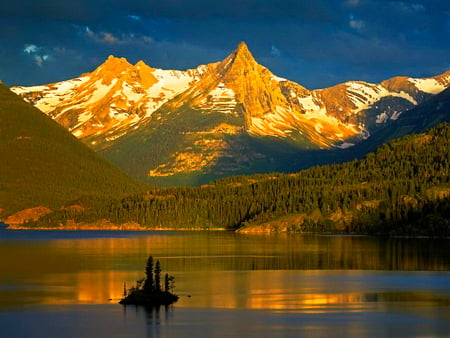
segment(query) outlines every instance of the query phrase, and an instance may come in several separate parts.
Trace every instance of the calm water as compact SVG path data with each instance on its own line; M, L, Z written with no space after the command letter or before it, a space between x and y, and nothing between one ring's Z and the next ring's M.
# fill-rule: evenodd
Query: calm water
M84 232L32 232L0 230L0 337L290 337L450 337L450 241L422 239L381 239L365 237L281 235L276 236L242 235L225 232L158 232L154 233ZM123 282L129 286L144 275L143 269L149 253L160 260L164 270L176 277L176 292L181 298L172 308L147 311L138 307L123 307L117 303L123 292Z

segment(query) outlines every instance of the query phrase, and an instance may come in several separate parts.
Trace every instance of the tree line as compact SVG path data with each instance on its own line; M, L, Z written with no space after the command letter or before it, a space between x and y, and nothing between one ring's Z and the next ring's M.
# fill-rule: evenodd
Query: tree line
M116 224L134 222L149 228L188 228L207 229L221 228L233 230L276 220L287 215L298 215L289 227L290 231L317 232L363 233L385 235L407 235L450 236L450 187L449 183L450 149L450 125L445 123L431 129L426 133L407 136L387 143L362 159L340 164L318 166L292 174L279 173L228 177L200 187L153 188L147 192L118 199L92 199L84 202L87 206L84 211L74 210L61 210L50 214L29 226L64 224L68 220L79 222L93 222L104 219Z

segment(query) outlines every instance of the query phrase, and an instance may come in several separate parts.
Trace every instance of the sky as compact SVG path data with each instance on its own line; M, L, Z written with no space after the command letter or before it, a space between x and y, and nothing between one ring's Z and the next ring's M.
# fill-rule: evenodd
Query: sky
M9 86L46 84L73 78L95 69L110 55L124 57L134 64L141 59L151 67L170 69L187 69L222 60L234 50L240 41L245 41L258 62L277 75L297 82L310 89L327 87L350 80L359 80L377 83L394 76L428 77L440 74L450 69L450 0L391 1L383 0L200 0L38 0L13 0L0 5L0 80Z

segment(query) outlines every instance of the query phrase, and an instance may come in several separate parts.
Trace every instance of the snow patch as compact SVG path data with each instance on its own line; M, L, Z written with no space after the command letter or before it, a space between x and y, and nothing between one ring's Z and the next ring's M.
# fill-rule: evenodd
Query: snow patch
M257 117L252 117L251 120L250 134L262 135L266 134L273 135L277 135L281 137L285 137L286 136L285 131L282 130L276 127L276 126L265 119Z
M348 142L343 142L342 144L338 145L335 146L338 148L343 149L347 149L354 146L356 144Z
M392 120L397 120L403 112L401 111L395 111L390 118Z
M363 125L361 125L359 126L361 130L359 134L359 137L363 139L364 140L368 139L371 136L369 131L366 129L365 129Z
M87 111L86 111L79 115L78 116L78 123L81 124L82 124L91 119L93 115L91 112Z
M130 85L125 82L123 82L122 87L122 91L123 95L125 95L128 101L132 101L137 102L143 97L144 93L137 93L134 87Z
M427 79L409 78L408 81L414 84L420 91L431 94L437 94L446 89L446 86L440 83L435 79L429 78Z
M224 83L219 83L216 88L212 90L207 94L207 98L203 99L200 103L196 108L204 111L211 112L230 113L234 113L236 106L237 102L235 98L235 94L233 90L226 87Z
M314 128L318 133L322 133L321 132L323 128L323 125L321 123L317 122L314 126Z
M300 98L297 99L299 104L302 106L305 111L310 112L317 111L321 109L320 105L317 104L314 99L312 95L308 96Z
M82 136L83 135L83 131L80 129L75 130L77 131L72 132L73 135L78 138Z
M377 115L375 123L378 124L385 123L389 118L388 114L385 112L380 113L382 114Z
M356 107L353 112L356 113L368 108L373 104L381 99L385 97L399 97L407 100L416 106L418 103L412 96L407 93L403 91L397 92L393 92L389 91L381 85L376 85L367 83L353 82L347 82L347 95L352 102Z
M273 74L272 75L271 79L277 81L277 82L281 82L288 81L287 79L280 77L277 76Z
M91 86L89 87L94 89L89 99L86 103L87 104L91 104L96 102L104 98L109 91L114 87L117 82L117 79L113 79L110 84L111 85L103 85L102 83L103 79L99 79Z
M152 113L162 106L165 103L182 92L188 89L190 85L196 78L189 73L192 73L187 71L167 70L156 69L152 74L159 80L152 86L145 91L149 97L149 99L144 107L147 112L145 117L150 117Z

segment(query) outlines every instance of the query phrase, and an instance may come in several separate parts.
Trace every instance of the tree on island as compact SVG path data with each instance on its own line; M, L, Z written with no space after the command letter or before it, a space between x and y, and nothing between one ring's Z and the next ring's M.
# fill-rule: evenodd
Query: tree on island
M161 287L161 273L162 269L158 260L153 265L153 257L149 255L145 270L146 278L136 282L136 286L134 286L127 291L124 284L124 296L119 303L126 305L130 304L152 306L169 305L177 301L179 297L173 293L174 283L174 276L169 276L166 272L164 280L164 291Z

